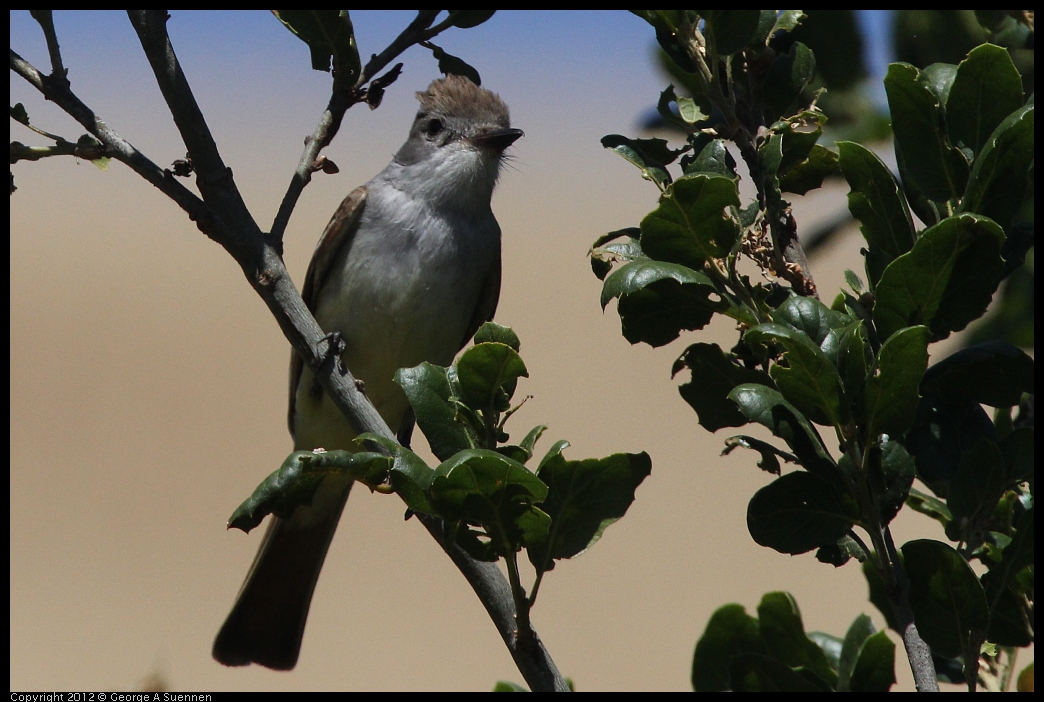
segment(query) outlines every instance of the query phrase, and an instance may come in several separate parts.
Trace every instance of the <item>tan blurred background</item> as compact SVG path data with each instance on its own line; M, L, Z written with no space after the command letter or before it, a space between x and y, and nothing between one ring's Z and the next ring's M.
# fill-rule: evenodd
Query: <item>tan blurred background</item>
M231 604L262 536L223 529L228 515L291 450L285 426L288 344L230 256L199 233L169 200L117 162L103 173L89 163L52 159L13 168L19 191L11 198L11 688L21 690L130 690L158 675L173 690L294 689L490 689L497 679L522 680L471 590L418 523L404 521L399 499L354 492L316 591L299 665L292 673L224 668L210 658L211 641ZM607 133L637 134L636 120L664 87L649 61L651 30L629 15L501 13L479 29L449 31L435 42L479 68L485 86L501 94L526 137L516 144L493 205L504 232L504 285L497 320L517 330L531 377L518 392L534 396L511 422L516 435L541 422L550 426L538 450L567 437L570 459L648 450L654 466L630 511L590 552L559 565L542 584L533 622L562 672L582 690L685 690L694 645L713 609L732 601L753 610L764 592L785 589L797 597L807 628L840 635L861 611L883 626L855 563L836 570L808 556L788 557L754 545L745 528L746 502L768 479L748 452L717 457L728 430L709 435L677 393L670 363L696 338L732 345L736 333L725 323L656 351L624 341L613 305L603 315L585 253L596 235L636 223L655 205L656 189L598 142ZM267 229L328 92L329 76L309 70L307 50L268 14L175 13L169 25L174 45L225 158L261 227ZM118 13L58 13L55 20L74 90L123 136L164 167L185 154L125 15ZM296 279L302 278L315 240L342 196L380 170L405 138L416 104L413 95L439 74L429 52L415 48L404 56L405 71L376 112L353 108L328 155L342 168L339 176L318 175L304 195L286 234L286 262ZM855 229L811 262L820 290L836 293L845 268L861 269ZM11 103L24 102L35 124L73 139L84 131L12 76ZM353 13L362 55L381 50L412 16ZM25 13L12 13L11 47L42 70L48 66L41 32ZM844 206L843 187L795 204L800 225L814 225ZM903 512L895 523L896 541L941 536L926 519ZM900 688L913 689L909 669L896 637ZM12 140L46 143L15 123Z

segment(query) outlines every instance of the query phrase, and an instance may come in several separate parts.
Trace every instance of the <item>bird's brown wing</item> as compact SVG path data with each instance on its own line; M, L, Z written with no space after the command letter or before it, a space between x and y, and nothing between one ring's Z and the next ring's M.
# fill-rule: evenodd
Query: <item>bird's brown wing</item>
M308 268L302 292L302 296L309 310L314 312L318 294L326 279L331 265L337 260L340 253L346 246L350 246L356 232L365 206L367 194L366 186L360 186L348 194L333 215L318 243ZM292 350L290 363L289 384L288 422L291 437L295 434L294 418L296 393L303 369L303 361L297 352Z
M460 343L458 351L467 345L482 324L493 319L498 305L501 282L501 255L498 250L496 259L488 272L476 306L466 332Z

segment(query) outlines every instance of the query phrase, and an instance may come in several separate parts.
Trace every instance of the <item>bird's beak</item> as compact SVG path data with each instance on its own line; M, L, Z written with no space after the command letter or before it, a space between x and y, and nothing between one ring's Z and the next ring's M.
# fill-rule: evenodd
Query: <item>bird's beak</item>
M479 134L470 138L469 141L477 147L501 152L515 142L516 140L525 134L521 129L505 129L493 130Z

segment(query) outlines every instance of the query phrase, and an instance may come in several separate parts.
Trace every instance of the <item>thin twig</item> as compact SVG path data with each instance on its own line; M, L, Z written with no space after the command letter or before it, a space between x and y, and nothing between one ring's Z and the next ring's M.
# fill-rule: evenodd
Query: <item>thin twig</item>
M106 156L121 161L173 200L202 228L202 223L205 219L206 206L201 199L186 188L121 137L113 130L72 92L67 80L56 80L42 74L33 66L11 49L10 54L11 69L33 86L49 101L53 102L76 120L90 133L106 146Z
M709 42L696 25L683 18L676 35L685 47L697 69L696 75L708 98L721 111L724 121L725 133L720 134L736 143L758 192L759 208L767 210L769 227L777 258L775 274L789 282L799 294L818 298L818 292L811 274L806 254L797 236L797 228L789 207L782 207L783 200L777 186L770 182L761 169L755 136L750 130L756 127L747 125L737 116L735 93L725 94L722 88L718 67L718 57L713 42ZM731 88L730 64L726 63L729 74Z
M45 37L52 68L51 76L56 79L67 81L67 72L63 65L59 45L53 23L52 10L30 10L30 14L40 25Z

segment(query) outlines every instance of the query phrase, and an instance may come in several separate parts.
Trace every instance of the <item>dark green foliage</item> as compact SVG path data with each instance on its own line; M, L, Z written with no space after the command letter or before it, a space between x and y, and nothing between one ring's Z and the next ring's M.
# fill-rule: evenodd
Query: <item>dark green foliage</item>
M347 10L274 10L273 14L293 33L308 45L313 69L328 72L333 71L335 92L350 89L354 84L362 68L353 27Z
M717 312L738 321L740 340L729 354L712 344L690 342L672 369L692 372L679 391L706 430L760 423L784 446L743 434L727 438L725 454L740 446L754 451L758 467L775 477L748 502L747 527L756 542L788 555L815 551L817 560L839 567L853 557L862 562L873 601L894 628L909 608L944 677L956 657L964 661L963 680L974 684L981 644L1026 645L1032 640L1032 592L1033 359L1011 344L989 340L929 366L930 345L980 319L1006 277L1023 292L1019 310L1032 309L1032 278L1019 277L1032 260L1034 104L1025 98L1021 70L1033 34L1017 11L899 13L901 33L921 21L930 47L914 60L890 65L885 81L899 177L874 152L854 141L838 141L836 154L818 143L825 121L815 86L851 86L862 72L850 11L815 11L803 26L801 11L637 11L654 28L675 84L661 94L657 112L686 139L680 147L612 136L607 144L634 164L661 190L658 205L622 243L596 242L592 263L603 284L602 305L617 297L625 337L658 346L707 325ZM893 646L883 634L856 623L844 642L820 634L812 646L825 657L803 658L806 638L800 627L784 626L791 638L766 636L768 616L759 609L761 628L736 604L714 615L694 657L693 683L696 690L883 690L893 684ZM821 304L792 244L798 229L783 193L810 191L839 168L849 185L849 211L862 225L866 281L846 271L850 289ZM937 521L956 549L939 541L912 541L895 554L888 525L905 504ZM758 197L744 201L727 143L744 161ZM736 269L741 256L749 257L774 284L753 280ZM1019 330L1018 339L1033 338L1031 320ZM979 559L987 572L980 578L968 564ZM910 580L909 607L898 584ZM669 165L679 156L681 176L672 176ZM913 487L917 477L935 496ZM981 405L997 407L993 421Z
M985 595L974 572L957 551L940 542L929 540L910 541L902 547L905 566L910 579L910 605L913 610L919 633L937 654L948 657L964 655L977 655L981 644L985 637L989 614Z
M788 592L772 592L765 594L757 608L758 617L750 616L740 604L725 605L714 612L696 646L693 658L691 678L694 690L701 691L887 691L894 682L894 646L883 632L876 632L868 617L861 615L854 621L843 639L818 632L805 632L797 604Z

